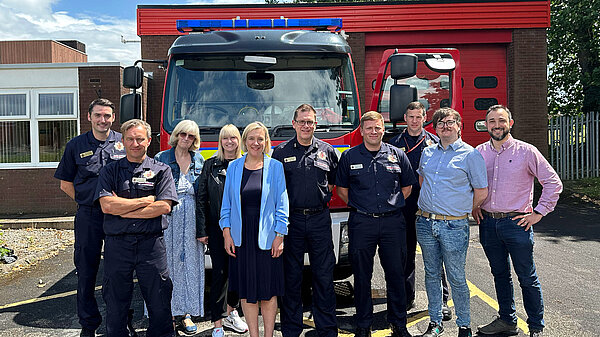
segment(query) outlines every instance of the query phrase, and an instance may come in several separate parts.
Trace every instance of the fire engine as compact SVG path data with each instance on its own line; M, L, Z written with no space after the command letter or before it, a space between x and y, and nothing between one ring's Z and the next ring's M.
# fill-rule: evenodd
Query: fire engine
M295 132L291 125L295 108L304 103L312 105L318 113L315 136L329 143L340 153L362 142L359 127L361 113L359 97L350 48L342 29L342 20L338 18L246 20L235 18L230 20L177 20L178 31L187 33L176 39L170 48L166 60L138 60L135 65L124 69L123 85L135 91L121 98L121 122L141 116L140 94L136 92L142 85L143 69L136 64L140 62L160 63L166 71L162 108L160 135L161 150L167 149L169 134L178 122L184 119L194 120L199 126L202 139L201 153L207 158L216 152L219 130L223 125L231 123L242 129L252 121L260 121L268 127L273 146L293 137ZM437 108L447 106L460 111L461 94L459 52L454 49L412 49L408 50L387 50L383 53L370 110L380 111L386 119L386 140L403 130L401 123L405 108L409 102L419 100L426 106L428 119ZM334 277L341 280L351 275L351 269L348 257L347 207L334 193L334 197L330 203L336 263Z

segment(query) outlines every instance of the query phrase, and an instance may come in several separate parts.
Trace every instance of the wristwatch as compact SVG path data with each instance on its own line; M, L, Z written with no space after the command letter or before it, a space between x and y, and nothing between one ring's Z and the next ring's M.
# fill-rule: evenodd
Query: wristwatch
M276 231L276 236L278 237L282 237L283 239L284 235L285 234L277 233Z

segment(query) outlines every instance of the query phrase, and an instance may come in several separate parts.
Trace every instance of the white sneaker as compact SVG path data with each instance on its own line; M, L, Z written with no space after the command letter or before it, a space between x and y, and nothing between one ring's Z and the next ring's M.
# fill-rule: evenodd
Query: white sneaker
M223 328L214 328L212 331L212 337L224 337L224 332Z
M241 333L248 331L248 327L246 323L241 319L237 311L237 310L234 309L229 315L229 316L223 319L223 324L224 326L233 330L236 332Z

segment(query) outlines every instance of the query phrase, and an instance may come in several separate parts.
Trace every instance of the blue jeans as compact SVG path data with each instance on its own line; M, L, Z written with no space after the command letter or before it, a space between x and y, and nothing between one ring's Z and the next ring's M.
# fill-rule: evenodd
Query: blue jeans
M457 319L456 324L461 327L470 327L470 292L466 281L465 272L466 257L469 241L469 228L468 219L454 220L434 220L418 216L416 224L417 238L422 250L425 273L425 282L428 301L428 310L431 321L440 324L442 320L442 288L441 284L442 272L442 262L445 267L448 280L452 290L452 297L454 302Z
M511 260L517 275L522 292L525 310L528 316L527 322L531 330L542 330L545 324L543 319L544 307L541 286L536 271L533 255L534 240L532 227L527 231L517 225L518 220L511 220L511 218L494 219L485 215L480 225L480 239L491 268L494 279L497 298L499 305L499 315L501 319L507 322L517 323L513 284L511 276L510 262Z

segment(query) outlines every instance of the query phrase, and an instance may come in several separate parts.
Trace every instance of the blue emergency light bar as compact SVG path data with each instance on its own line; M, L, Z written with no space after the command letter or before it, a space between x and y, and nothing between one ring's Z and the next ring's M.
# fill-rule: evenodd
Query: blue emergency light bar
M340 31L342 27L342 18L326 18L304 19L289 19L285 18L275 19L240 19L239 17L234 19L212 20L177 20L177 30L183 33L193 31L204 31L230 29L246 29L269 28L273 29L292 28L332 29L335 31Z

